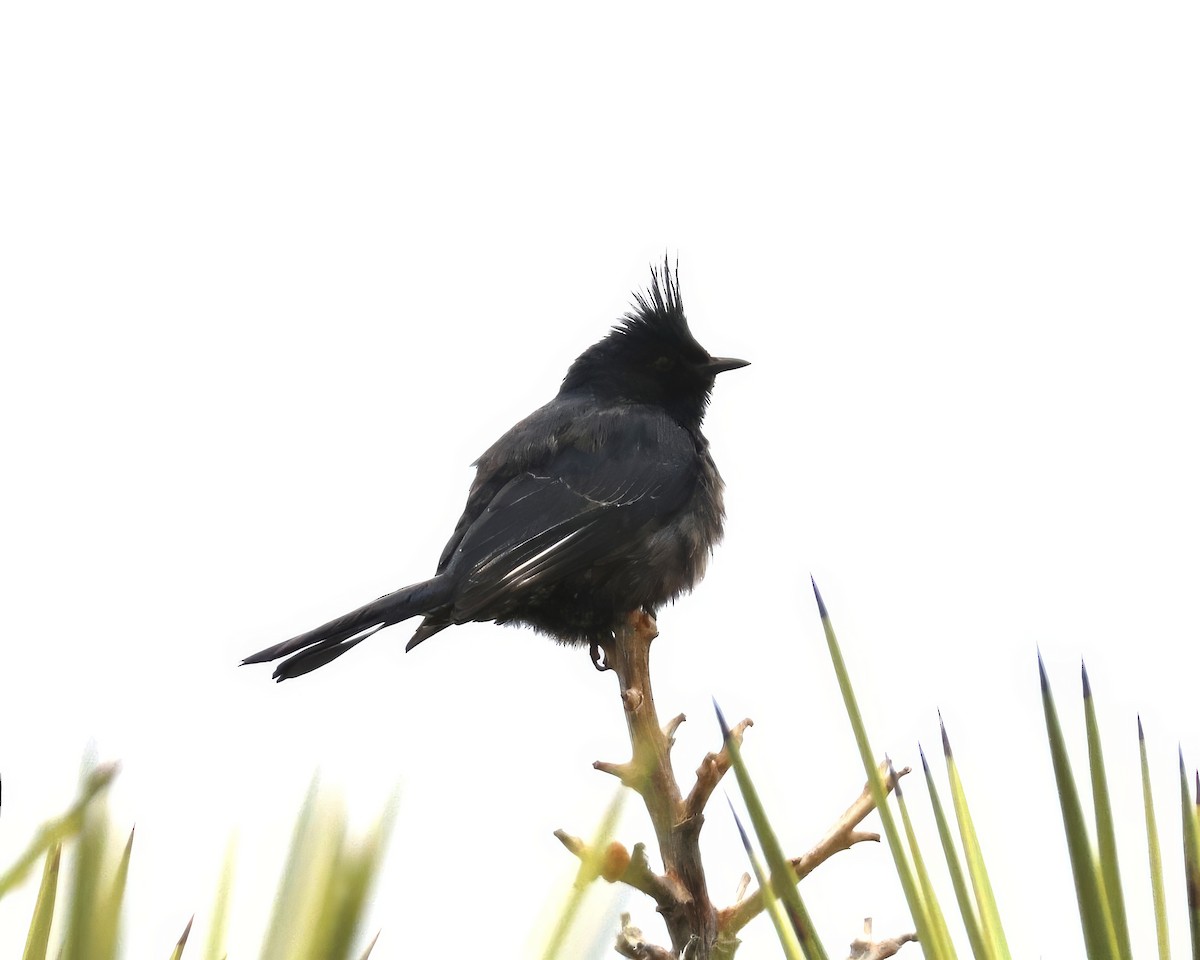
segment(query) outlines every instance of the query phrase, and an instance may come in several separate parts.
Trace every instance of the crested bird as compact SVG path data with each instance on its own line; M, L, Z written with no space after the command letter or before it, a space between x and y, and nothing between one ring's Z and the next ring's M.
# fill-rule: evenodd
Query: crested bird
M298 677L332 661L383 628L418 615L424 617L406 647L407 651L449 626L475 621L525 624L566 644L589 644L596 667L603 669L599 650L624 618L638 609L651 613L696 585L724 528L723 484L700 428L717 374L748 365L746 360L711 356L691 334L681 301L678 273L666 263L651 270L651 282L612 329L571 364L556 396L510 429L479 457L466 505L430 579L406 586L318 627L245 658L244 664L283 660L273 671L276 680Z

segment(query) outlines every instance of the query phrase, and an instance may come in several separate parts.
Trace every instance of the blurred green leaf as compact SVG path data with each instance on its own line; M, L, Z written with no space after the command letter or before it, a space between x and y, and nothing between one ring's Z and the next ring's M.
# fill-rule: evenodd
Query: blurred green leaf
M134 835L132 829L110 885L104 890L97 881L96 889L97 903L92 917L93 925L89 934L88 955L100 958L116 958L118 954L119 930Z
M35 904L33 916L21 960L46 960L50 931L53 918L58 879L60 870L62 849L61 843L57 843L47 852L42 879Z
M349 960L370 885L378 867L394 815L394 797L375 825L357 842L349 840L345 814L339 801L320 796L318 781L314 778L299 815L262 957L274 960Z
M209 925L209 931L204 953L205 960L221 960L225 955L224 941L226 934L228 907L231 895L236 844L235 839L231 837L227 846L216 894L212 918Z
M43 824L25 851L11 867L0 876L0 899L22 882L33 864L42 858L48 850L74 836L81 828L85 809L110 785L119 768L114 763L97 767L85 773L79 795L68 811L61 816Z
M303 907L302 890L313 869L310 837L318 832L317 815L319 780L314 776L294 826L287 862L283 871L262 953L262 960L287 960L288 944L303 935L303 931L293 930L292 924L302 919L300 912Z
M105 875L108 850L109 820L101 797L83 808L81 827L74 846L66 932L62 955L65 960L111 960L114 936L106 928L106 891L101 884Z
M559 957L567 936L579 914L584 895L595 879L600 876L603 859L612 839L625 797L625 787L619 787L609 804L581 861L575 881L557 918L542 955L543 960L554 960Z

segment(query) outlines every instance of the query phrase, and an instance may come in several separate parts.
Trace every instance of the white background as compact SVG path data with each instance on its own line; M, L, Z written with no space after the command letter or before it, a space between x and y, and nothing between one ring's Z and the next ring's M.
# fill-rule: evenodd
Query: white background
M1153 944L1134 729L1140 710L1150 741L1177 951L1187 936L1178 839L1177 746L1196 765L1200 555L1196 265L1200 247L1197 15L1193 5L1091 5L571 6L206 3L17 4L0 26L0 400L3 410L3 655L0 661L0 864L11 862L41 820L68 804L84 748L124 764L110 804L120 829L138 824L127 908L127 957L165 956L193 911L201 944L227 838L240 836L229 956L255 955L294 817L315 768L364 824L400 786L399 822L367 924L381 958L452 954L524 957L575 866L551 831L590 832L613 789L589 764L628 755L614 682L586 659L524 631L471 624L404 655L405 626L384 633L310 678L275 686L266 668L236 668L239 658L430 572L465 498L472 460L511 423L552 396L568 363L615 321L662 254L678 255L691 328L708 349L754 362L719 379L706 429L727 484L728 534L698 591L662 613L654 663L662 715L688 713L674 756L683 782L718 738L709 699L756 721L745 752L789 851L807 850L863 784L807 582L815 574L846 649L876 748L915 766L921 741L939 769L937 708L949 725L1015 956L1080 957L1082 948L1038 696L1035 648L1044 654L1082 774L1078 661L1089 665L1108 748L1136 941ZM882 934L910 927L886 849L867 845L839 855L802 886L827 946L838 956L869 913ZM704 836L713 897L729 901L745 861L718 792ZM35 884L0 904L0 955L21 950ZM923 789L914 776L908 789L931 857L937 852ZM776 956L762 919L744 931L746 957ZM619 837L651 840L644 814L630 803ZM663 937L648 900L629 896L636 922ZM482 898L457 892L464 865L487 886Z

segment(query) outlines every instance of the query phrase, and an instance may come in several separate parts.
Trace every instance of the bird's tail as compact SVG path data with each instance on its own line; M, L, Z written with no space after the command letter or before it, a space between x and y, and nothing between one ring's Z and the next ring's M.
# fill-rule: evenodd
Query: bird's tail
M334 660L380 629L442 606L446 601L449 587L442 577L435 578L397 590L314 629L251 655L243 660L243 664L268 662L287 657L274 671L273 676L277 681L301 676Z

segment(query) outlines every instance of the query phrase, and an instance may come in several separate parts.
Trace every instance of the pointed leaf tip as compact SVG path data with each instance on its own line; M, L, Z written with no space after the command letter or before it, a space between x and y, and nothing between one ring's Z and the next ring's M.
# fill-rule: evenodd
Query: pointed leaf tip
M1092 693L1085 662L1081 661L1081 668L1083 695L1084 699L1091 699Z
M812 584L816 601L818 605L819 614L822 619L828 619L828 612L823 600L822 596L815 582L815 578L810 575L810 580Z
M930 772L928 762L922 746L919 742L918 745L918 749L924 771L927 775Z
M1049 693L1049 684L1048 677L1042 657L1039 649L1037 656L1039 673L1041 686L1043 693Z
M714 708L722 734L724 740L729 740L731 732L723 713L714 696L713 701Z
M1137 716L1138 733L1138 737L1139 741L1144 741L1144 734L1141 717L1139 713Z
M752 849L747 833L735 809L730 796L726 792L726 798L731 812L745 848L746 852L750 854Z
M944 722L942 719L939 710L939 724L944 754L948 758L952 756L952 751L949 743L948 736Z

